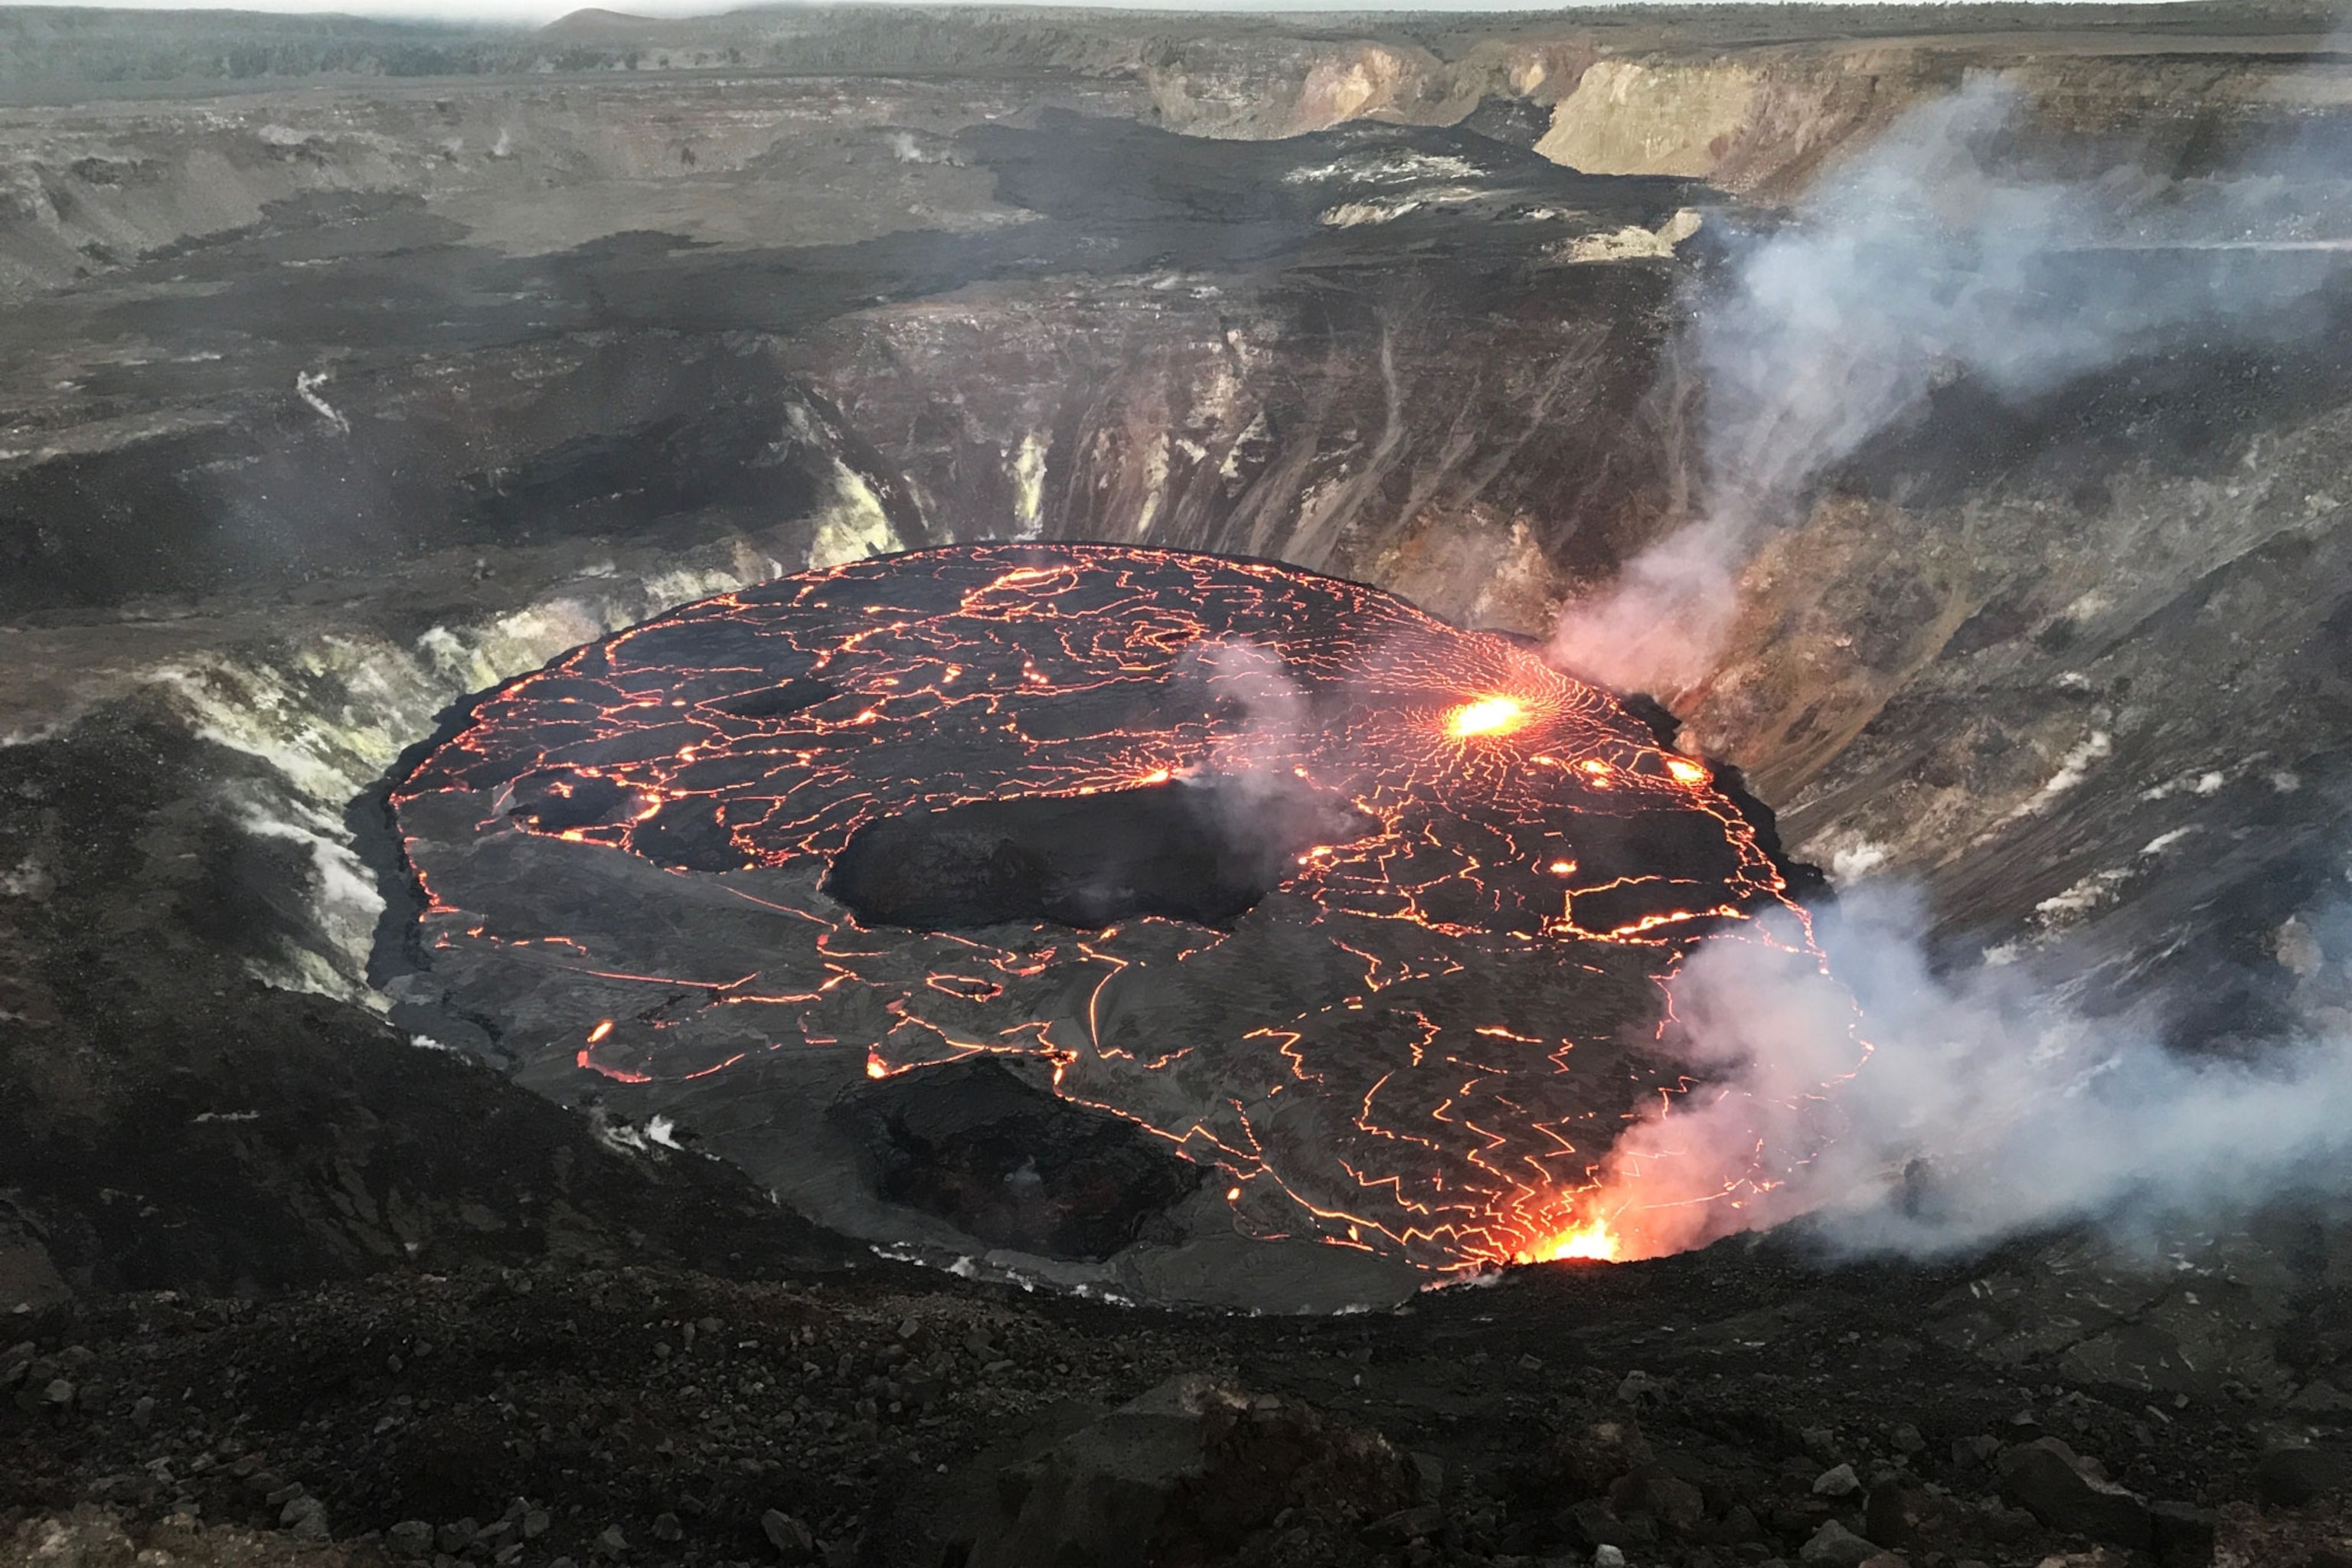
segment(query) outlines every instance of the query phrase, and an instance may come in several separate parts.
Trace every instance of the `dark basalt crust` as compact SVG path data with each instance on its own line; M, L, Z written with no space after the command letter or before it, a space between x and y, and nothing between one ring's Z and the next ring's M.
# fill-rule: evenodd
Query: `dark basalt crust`
M1370 819L1303 788L1283 789L1271 799L1234 780L1177 781L1090 795L982 802L877 819L857 831L835 858L823 888L869 925L949 929L1042 921L1079 929L1097 929L1132 916L1150 915L1223 927L1258 904L1296 866L1297 856L1317 845L1351 840L1376 826Z
M1191 1194L1207 1173L1129 1122L1067 1101L1031 1085L999 1062L983 1060L919 1070L854 1088L832 1110L833 1119L856 1134L875 1164L877 1188L888 1199L940 1217L983 1241L1059 1258L1102 1259L1136 1240L1150 1219Z

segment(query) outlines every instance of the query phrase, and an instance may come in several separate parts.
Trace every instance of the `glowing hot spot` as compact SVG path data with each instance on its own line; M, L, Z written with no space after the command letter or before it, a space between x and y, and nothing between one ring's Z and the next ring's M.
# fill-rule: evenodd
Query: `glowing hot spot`
M1448 715L1446 727L1449 734L1456 738L1507 733L1523 726L1528 717L1524 705L1516 699L1500 695L1492 695L1475 700L1454 709Z
M1543 1262L1579 1259L1613 1262L1619 1259L1621 1245L1604 1220L1595 1219L1556 1234L1520 1256L1521 1262Z
M608 1018L600 1021L591 1031L587 1037L590 1044L600 1043L611 1034L614 1026L613 1019Z
M1696 785L1706 783L1709 776L1706 768L1695 762L1680 757L1668 757L1665 763L1666 771L1677 782L1686 785Z

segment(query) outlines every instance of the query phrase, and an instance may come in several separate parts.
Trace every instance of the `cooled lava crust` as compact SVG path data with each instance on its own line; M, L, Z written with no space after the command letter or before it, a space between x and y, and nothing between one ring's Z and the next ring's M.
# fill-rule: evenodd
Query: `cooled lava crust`
M1102 1259L1132 1246L1174 1254L1207 1237L1309 1238L1445 1270L1562 1251L1597 1163L1628 1114L1686 1087L1651 1043L1677 964L1700 941L1762 939L1755 915L1789 903L1784 882L1750 825L1697 762L1667 752L1609 695L1565 678L1508 638L1455 628L1374 589L1265 562L1097 545L984 544L861 562L709 600L575 650L488 695L394 787L394 817L425 901L395 998L551 1093L688 1130L832 1224L912 1246Z

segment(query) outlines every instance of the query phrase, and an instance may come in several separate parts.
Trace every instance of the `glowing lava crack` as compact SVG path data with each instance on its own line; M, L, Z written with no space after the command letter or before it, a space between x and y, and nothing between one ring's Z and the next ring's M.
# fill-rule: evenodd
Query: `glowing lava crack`
M811 1152L845 1125L825 1106L992 1058L1013 1070L956 1092L1013 1104L1025 1073L1105 1127L1222 1173L1151 1187L1165 1212L1084 1234L1173 1249L1206 1232L1311 1238L1448 1269L1518 1258L1639 1253L1639 1192L1614 1190L1596 1211L1593 1172L1627 1117L1689 1087L1654 1049L1678 963L1702 941L1789 942L1784 884L1749 825L1697 763L1665 752L1607 695L1564 678L1506 638L1458 630L1377 591L1272 563L1101 546L978 545L860 563L711 600L578 649L490 694L394 788L394 820L425 899L397 996L480 1025L483 1046L543 1092L669 1116L827 1220L879 1238L907 1223L874 1171L813 1173ZM1064 1169L1034 1136L997 1177L909 1180L908 1192L958 1191L993 1215ZM1051 1253L1052 1226L1006 1233L935 1205L916 1239L952 1247L959 1236ZM856 1126L920 1149L920 1107L895 1100L863 1110ZM1708 1195L1731 1203L1777 1177L1753 1169Z

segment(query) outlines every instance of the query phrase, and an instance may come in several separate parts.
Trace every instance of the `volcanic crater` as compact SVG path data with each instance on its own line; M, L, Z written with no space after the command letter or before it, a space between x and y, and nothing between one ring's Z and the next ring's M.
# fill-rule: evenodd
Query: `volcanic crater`
M1106 545L1003 543L947 547L803 574L708 600L577 649L484 697L394 785L390 805L421 900L393 990L405 1027L487 1052L541 1093L700 1141L824 1222L923 1256L1157 1298L1211 1293L1267 1305L1394 1293L1429 1274L1626 1244L1586 1203L1593 1167L1629 1113L1689 1085L1650 1045L1679 960L1703 941L1753 941L1818 963L1798 914L1772 849L1704 763L1673 752L1612 697L1559 674L1514 639L1461 630L1380 591L1269 562ZM1271 1246L1242 1269L1211 1266L1239 1237Z
M986 1562L976 1532L1071 1415L1206 1369L1394 1443L1426 1495L1207 1488L1254 1565L1549 1562L1612 1549L1679 1568L1885 1546L1917 1563L2091 1561L2081 1519L2032 1514L2020 1476L2094 1501L2111 1552L2221 1509L2216 1563L2334 1563L2351 1538L2340 1500L2288 1505L2352 1443L2352 1210L2336 1194L2123 1250L2037 1157L1969 1184L1988 1088L2046 1081L1986 1064L1915 1093L1894 1031L1868 1072L1794 1109L1847 1124L1802 1179L1681 1159L1633 1206L1616 1175L1703 1109L1661 1050L1766 1015L1759 963L1824 976L1768 814L1852 896L1824 943L1865 1002L1895 987L1841 942L1892 883L1917 896L1920 989L2017 986L2026 1046L2076 1011L2235 1061L2352 1016L2344 870L2352 397L2338 17L2210 5L2139 8L1800 7L1318 20L862 7L507 30L19 9L0 27L1 296L0 683L0 1533L44 1554L97 1510L185 1563L191 1511L309 1564L432 1537L464 1563ZM1780 236L1831 235L1963 80L2020 94L2015 121L1943 142L1991 194L2060 188L2128 216L2023 272L2055 331L1936 333L1932 385L1774 513L1705 685L1666 694L1689 728L1558 677L1526 648L1706 504L1727 363L1697 353ZM1953 1260L1851 1262L1838 1215L1699 1247L1797 1211L1885 1150L1888 1215L1932 1239L1941 1209L2002 1235ZM2232 305L2021 390L1987 365L2181 299ZM1418 1289L1517 1256L1655 1254L1667 1193L1717 1205L1679 1256ZM1825 316L1760 359L1766 394L1823 363ZM1918 362L1861 338L1850 395ZM2117 1170L2178 1176L2179 1145L2141 1137ZM1079 1294L1318 1316L1110 1310ZM2273 1118L2213 1171L2282 1161ZM1878 319L1810 265L1839 322Z

